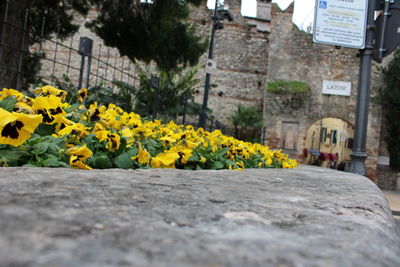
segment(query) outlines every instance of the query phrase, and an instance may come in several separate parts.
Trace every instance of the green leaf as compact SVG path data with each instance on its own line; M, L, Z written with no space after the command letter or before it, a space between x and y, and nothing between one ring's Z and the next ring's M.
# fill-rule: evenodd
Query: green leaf
M62 166L65 167L69 167L69 165L64 162L63 162L59 160L55 157L51 155L48 155L48 158L42 162L43 167L58 167Z
M227 147L225 148L224 148L217 152L216 156L215 154L216 158L219 158L226 154L229 150L229 148Z
M214 161L213 163L212 161L211 168L211 169L218 170L218 169L222 169L224 168L224 164L222 162L218 161Z
M99 153L94 156L88 159L88 164L93 167L99 169L103 169L110 168L111 166L111 162L107 155L102 153Z
M46 152L49 146L49 143L47 142L42 142L35 144L33 147L33 149L34 153L40 155Z
M55 124L51 125L46 125L48 124L41 123L36 129L35 133L42 136L51 135L55 133Z
M76 109L82 104L80 103L76 103L67 108L64 108L64 109L66 113L70 113Z
M124 153L118 156L114 159L114 164L119 168L126 169L130 169L134 167L133 162L131 159L131 155L130 157L128 153Z
M190 156L188 160L194 162L198 162L200 159L198 155L194 154L191 156Z
M15 96L8 96L8 97L0 101L0 108L2 108L10 112L12 112L14 109L17 102L17 100Z
M138 153L139 152L139 148L138 147L134 147L132 148L126 152L129 156L136 156Z
M28 153L28 152L20 150L0 150L0 160L1 162L5 162L8 164L14 165L14 166L18 164L18 161L23 159L25 157L29 157L32 155Z

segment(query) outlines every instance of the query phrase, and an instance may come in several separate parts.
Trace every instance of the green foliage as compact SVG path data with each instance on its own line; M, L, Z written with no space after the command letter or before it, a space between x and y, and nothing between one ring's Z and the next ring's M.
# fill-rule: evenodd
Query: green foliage
M390 156L390 167L396 170L400 170L400 100L400 49L397 49L392 60L387 67L383 69L383 73L386 86L380 90L380 100L383 107L384 114L386 121L387 136L386 139Z
M106 106L111 103L115 104L123 109L127 112L133 111L133 106L135 95L137 90L132 86L126 83L121 81L115 80L114 82L116 89L106 86L102 83L92 87L87 88L88 90L88 97L85 101L86 104L92 104L95 102L102 104ZM63 80L56 80L55 85L58 88L67 91L67 102L72 103L78 103L78 97L77 93L78 91L67 76L63 75ZM74 106L70 109L74 109L77 107Z
M310 89L307 83L298 81L289 81L278 80L271 82L267 83L267 88L266 86L267 91L277 94L299 94L309 93Z
M17 103L17 100L15 96L8 96L8 97L0 101L0 108L1 108L10 112L13 111L14 108L16 103Z
M235 131L235 138L246 141L253 142L260 141L260 131L263 126L263 117L261 112L259 112L257 108L252 106L246 107L239 105L236 111L230 118L231 123L234 125Z
M199 113L200 105L194 102L194 88L198 85L199 80L195 78L197 71L195 68L190 69L185 72L181 72L173 70L169 71L165 71L161 70L158 75L159 77L159 89L157 90L151 86L151 75L152 73L150 69L141 68L137 66L140 82L140 87L135 95L136 97L134 101L134 112L144 117L150 117L153 113L154 102L157 102L158 118L165 121L176 120L178 116L183 115L183 113L194 115Z
M0 166L19 166L42 167L69 167L67 157L64 152L65 144L63 140L55 138L51 136L41 136L35 133L22 147L15 147L8 145L0 145Z
M285 108L292 109L298 109L302 107L304 103L310 92L310 89L307 83L298 81L290 81L276 80L267 84L266 89L267 91L272 93L278 96L279 101Z

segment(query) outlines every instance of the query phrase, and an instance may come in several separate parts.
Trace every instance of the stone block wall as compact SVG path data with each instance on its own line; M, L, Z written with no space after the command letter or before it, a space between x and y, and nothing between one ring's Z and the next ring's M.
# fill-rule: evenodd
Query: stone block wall
M229 9L234 17L234 21L230 22L226 20L223 21L224 29L217 30L215 36L214 54L213 58L217 65L217 72L211 76L211 83L218 86L210 90L208 105L214 112L215 117L224 123L229 124L229 118L236 110L239 105L262 107L263 89L265 86L265 78L267 71L268 47L268 32L264 32L258 31L256 25L250 25L253 19L245 18L240 15L241 1L225 0L225 3L229 5ZM208 10L206 6L202 6L191 9L191 21L197 24L198 33L206 38L210 38L212 26L212 20L213 10ZM208 56L208 51L200 60L200 69L197 77L201 80L196 98L196 102L203 103L204 84L205 78L204 66ZM218 92L223 92L223 97L218 96Z

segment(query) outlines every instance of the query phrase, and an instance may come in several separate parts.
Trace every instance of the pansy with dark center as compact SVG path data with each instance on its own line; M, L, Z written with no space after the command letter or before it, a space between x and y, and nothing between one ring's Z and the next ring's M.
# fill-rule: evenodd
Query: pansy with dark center
M5 137L9 137L13 139L17 139L19 135L18 130L19 130L24 126L23 122L19 121L15 121L10 123L9 123L3 128L1 132L1 136Z

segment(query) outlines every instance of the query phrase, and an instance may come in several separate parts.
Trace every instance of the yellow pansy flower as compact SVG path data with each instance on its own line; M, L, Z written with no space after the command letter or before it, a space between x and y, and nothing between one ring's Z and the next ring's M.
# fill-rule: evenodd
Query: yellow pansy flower
M63 90L61 90L49 85L47 85L45 86L36 88L34 91L35 94L41 96L53 96L58 97L63 101L64 101L67 95L67 92Z
M19 146L32 136L31 135L35 130L38 125L42 122L43 118L39 115L29 115L21 113L9 112L1 108L0 109L0 144L9 144L13 146Z
M34 111L31 106L23 102L17 102L15 106L13 111L21 113L32 114L34 113Z
M80 88L82 89L78 90L77 94L79 101L83 103L84 101L88 96L88 92L87 88Z
M75 156L79 157L80 160L85 160L93 155L92 151L85 145L84 146L76 147L69 148L66 152L67 155L71 156Z
M150 161L151 156L149 152L145 149L143 149L139 144L139 151L137 156L134 156L130 158L133 160L138 160L139 164L144 165L149 163Z
M178 153L174 152L169 152L165 153L162 153L157 156L152 158L151 161L151 166L154 168L175 168L175 161L180 157Z
M41 114L43 117L43 122L47 124L52 124L56 122L55 120L55 116L60 114L61 115L65 116L66 114L64 110L62 108L62 104L61 99L53 95L49 95L48 97L36 97L33 102L32 107L34 111L38 114Z
M91 170L92 168L86 164L81 160L80 160L78 156L71 156L70 159L70 166L74 167L72 168L82 169Z

